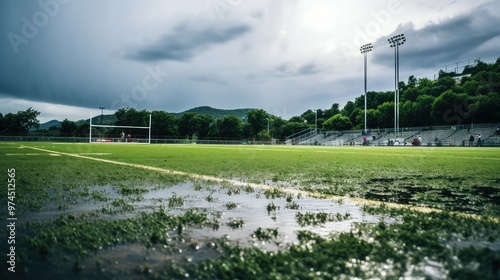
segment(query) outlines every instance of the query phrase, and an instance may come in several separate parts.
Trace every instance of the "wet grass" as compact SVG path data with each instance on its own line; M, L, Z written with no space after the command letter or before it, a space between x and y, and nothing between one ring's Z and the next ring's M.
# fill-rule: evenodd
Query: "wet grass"
M47 149L55 149L62 152L91 154L96 153L93 157L205 175L234 178L249 182L270 184L282 188L296 188L328 194L373 199L383 201L417 205L422 204L428 207L450 210L466 211L480 214L485 212L489 215L500 215L500 210L497 206L499 198L494 194L499 188L498 180L500 156L498 149L490 148L446 148L382 147L378 148L358 147L327 147L242 146L170 145L137 145L132 148L121 145L67 145L31 144ZM117 171L114 177L110 174L94 176L93 181L123 180L138 180L132 173L124 174L121 166L113 166ZM79 169L69 165L64 173L68 176L79 175ZM265 196L278 197L282 195L278 188L274 194L272 189ZM451 200L461 200L460 205L453 205L447 202ZM66 156L51 160L70 161ZM40 174L48 174L49 170L41 170ZM68 177L59 175L62 182ZM423 203L420 194L425 194ZM96 170L93 170L94 174L102 174ZM95 185L104 185L96 181ZM234 192L229 188L228 193Z
M106 162L102 162L22 148L19 143L0 143L0 169L16 168L16 215L19 220L16 237L17 271L28 277L42 270L50 277L107 279L111 278L232 279L280 278L286 279L376 278L383 279L400 278L498 279L500 275L500 150L485 148L408 148L398 147L370 148L364 147L326 148L322 147L163 145L77 145L42 143L22 143L22 145L120 162L219 177L275 186L261 191L249 185L241 186ZM377 222L369 222L359 219L361 214L320 210L303 200L301 193L293 194L289 190L298 190L412 206L423 206L443 211L424 213L404 207L400 209L367 204L362 210L362 215L375 215L381 217ZM256 201L266 199L259 207L277 227L257 224L242 217L241 213L250 211L239 196L250 197ZM141 248L142 261L133 260L135 265L116 267L108 260L118 256L114 248ZM191 181L192 193L172 193L145 201L148 195ZM305 229L288 235L285 215L291 216ZM219 232L225 236L211 239L193 237L195 230ZM57 213L42 221L30 220L30 215L46 211ZM272 243L276 247L244 246L244 240ZM0 213L6 218L6 191L0 194ZM331 230L340 225L347 225L347 230ZM158 263L143 260L154 255ZM8 250L4 241L0 246L2 252ZM252 232L246 236L240 236L247 228ZM85 210L77 210L82 205L92 206ZM0 179L5 182L7 174L3 172ZM8 234L2 225L2 237ZM218 211L204 209L208 205Z

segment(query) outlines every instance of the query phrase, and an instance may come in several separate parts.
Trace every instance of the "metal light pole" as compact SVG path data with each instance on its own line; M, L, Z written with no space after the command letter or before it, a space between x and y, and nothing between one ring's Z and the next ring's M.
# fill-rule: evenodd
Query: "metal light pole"
M103 110L106 108L102 107L99 107L100 110L101 108L101 114L100 123L102 126L103 118Z
M101 108L101 114L100 123L102 126L103 120L103 110L106 108L102 107L99 107L100 110ZM101 139L103 138L103 134L101 129Z
M317 133L317 113L318 109L316 109L315 112L315 133Z
M268 124L267 125L267 132L269 136L269 118L266 118Z
M367 128L367 53L371 51L373 47L371 43L370 43L362 46L361 46L360 50L364 57L364 98L364 130L366 134Z
M399 131L399 76L399 46L404 44L406 40L404 34L400 34L394 36L389 39L388 40L390 44L390 47L394 47L395 49L395 107L394 120L395 132L398 133Z

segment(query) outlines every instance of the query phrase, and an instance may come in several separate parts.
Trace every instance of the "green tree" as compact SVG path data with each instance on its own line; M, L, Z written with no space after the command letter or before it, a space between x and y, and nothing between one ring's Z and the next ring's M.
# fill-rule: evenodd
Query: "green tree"
M414 75L410 75L412 76L409 76L407 86L409 88L415 88L417 84L418 81L417 80Z
M363 121L364 112L363 111L364 109L359 108L355 108L351 113L349 117L349 119L351 123L354 127L358 125L359 124Z
M348 130L352 129L353 126L351 122L348 117L344 116L341 114L336 114L323 123L323 127L325 127L325 129L332 130Z
M418 96L419 96L420 92L417 88L413 87L409 87L402 93L400 102L411 101L415 101Z
M151 112L151 134L155 136L178 136L178 125L177 127L178 119L174 115L166 112L156 110Z
M283 129L284 125L288 122L280 117L273 117L275 116L271 117L271 123L270 121L271 127L271 136L274 138L279 139L283 139L287 136L283 134Z
M467 97L467 94L458 94L450 90L445 91L445 92L435 99L432 105L432 114L431 114L435 124L444 124L451 123L456 124L461 123L468 113L468 112L463 111L468 109L464 107L464 102Z
M115 113L116 120L114 124L120 126L134 126L149 127L149 112L145 110L139 111L133 108L120 108ZM122 131L126 134L131 134L135 138L143 138L148 136L147 130L141 129L130 129L132 128L125 129L117 128L112 130L108 131L108 133L118 136Z
M378 125L377 121L379 118L380 112L376 109L368 109L367 112L367 127L370 128L374 128L378 127Z
M77 124L77 131L76 133L77 137L87 137L89 136L89 132L90 124L87 122L83 122L79 124Z
M323 111L319 118L326 120L330 118L335 115L340 113L339 104L337 103L333 103L331 107L328 109ZM319 121L318 122L319 124Z
M67 119L66 119L61 122L61 127L60 131L63 136L75 136L77 129L78 128L76 123Z
M139 111L138 111L134 108L120 108L122 109L118 109L115 113L115 117L118 119L115 121L115 125L124 126L149 126L149 112L145 110Z
M340 110L340 114L341 114L348 117L351 116L352 112L356 109L355 103L352 101L348 101L341 111Z
M403 127L410 127L415 126L415 119L416 121L415 110L416 107L413 101L407 100L407 101L401 104L400 105L400 126Z
M208 137L210 133L211 129L211 125L213 124L214 120L214 119L212 116L208 115L199 115L199 129L197 134L199 138L200 139L204 139Z
M247 114L247 118L248 122L251 126L252 136L256 136L259 132L261 132L264 127L267 127L267 122L266 118L270 117L269 116L267 112L261 109L252 109L254 110L250 110Z
M309 125L314 125L315 123L316 118L316 114L313 110L309 109L301 115L302 118L306 120Z
M179 121L179 135L183 137L186 137L191 139L194 135L198 135L197 134L200 129L201 125L201 120L202 120L201 116L195 113L189 112L187 112L182 115Z
M220 136L224 138L241 138L242 134L242 123L241 119L234 115L230 115L225 117L221 120L221 121L219 125Z
M427 87L428 88L432 87L433 82L430 79L426 78L420 78L422 79L418 79L418 88L421 89L422 89Z
M432 114L432 103L433 105L435 99L433 96L427 95L420 95L417 99L415 103L415 122L414 122L416 126L426 126L431 124L430 119L430 118Z
M390 101L392 102L385 102L377 107L378 115L377 127L384 128L393 127L394 125L394 102Z
M1 117L0 126L0 131L8 133L26 135L30 128L35 127L33 128L39 129L40 124L37 118L41 113L30 107L25 111L18 111L18 114L9 113Z
M289 121L289 122L304 123L304 119L302 117L298 116L294 116L290 118Z
M299 132L304 130L308 128L308 126L306 123L302 122L289 122L282 125L281 129L283 137L284 138L285 138Z

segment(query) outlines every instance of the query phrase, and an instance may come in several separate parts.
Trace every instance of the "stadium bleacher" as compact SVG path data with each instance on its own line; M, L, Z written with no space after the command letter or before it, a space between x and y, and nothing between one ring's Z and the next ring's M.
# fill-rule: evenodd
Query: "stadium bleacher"
M478 136L481 135L482 146L500 146L500 135L497 135L497 130L498 124L478 124L474 126L470 125L450 126L428 127L411 128L401 129L404 131L396 133L391 131L381 130L373 131L366 136L368 146L386 146L390 144L402 146L411 146L414 138L421 137L421 146L469 146L469 139L472 134L474 137L473 145L476 146L478 142ZM315 145L334 146L363 145L364 136L361 130L351 131L332 131L308 133L307 135L301 135L300 140L293 142L299 145Z

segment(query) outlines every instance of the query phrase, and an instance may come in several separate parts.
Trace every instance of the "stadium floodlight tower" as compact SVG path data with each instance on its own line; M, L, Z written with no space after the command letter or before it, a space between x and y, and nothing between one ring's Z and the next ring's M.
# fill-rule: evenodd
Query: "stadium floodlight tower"
M394 127L395 133L399 133L399 46L404 44L406 40L404 34L400 34L392 37L388 39L391 48L394 47L395 51L395 102L394 123Z
M367 128L367 53L371 51L372 51L373 47L371 43L369 43L362 46L361 46L360 50L363 55L364 55L364 93L365 97L364 104L364 131L366 134Z

